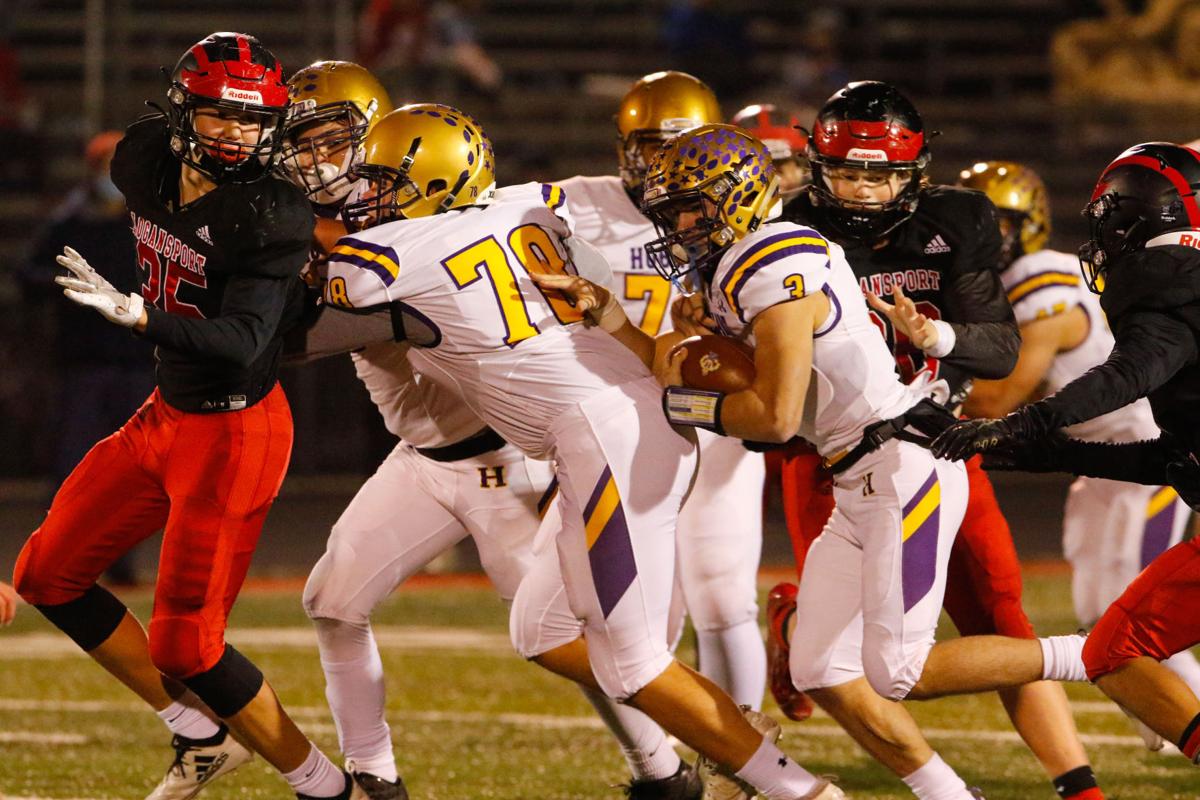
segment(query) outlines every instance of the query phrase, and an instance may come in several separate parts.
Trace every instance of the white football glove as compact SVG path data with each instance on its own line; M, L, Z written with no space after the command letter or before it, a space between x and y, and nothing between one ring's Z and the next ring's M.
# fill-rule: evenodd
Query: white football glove
M80 305L94 308L108 320L125 327L133 327L141 318L144 307L143 298L138 294L122 294L90 266L78 252L69 246L64 248L64 254L57 257L57 262L69 271L72 275L55 277L55 282L64 288L64 296Z

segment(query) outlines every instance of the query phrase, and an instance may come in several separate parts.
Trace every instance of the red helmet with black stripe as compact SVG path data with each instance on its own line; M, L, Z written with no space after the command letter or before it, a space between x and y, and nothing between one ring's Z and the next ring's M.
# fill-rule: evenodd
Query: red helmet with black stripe
M808 155L813 176L811 192L814 204L823 214L833 231L848 238L871 241L881 238L908 218L916 209L922 176L930 160L922 118L913 104L893 86L876 80L849 83L829 98L818 113L808 144ZM908 178L895 196L884 202L875 203L846 200L834 194L827 171L832 168L842 168L903 173Z
M282 144L282 128L288 105L288 90L279 60L252 35L230 32L216 32L197 43L183 54L173 70L168 94L172 152L183 162L218 182L251 182L267 174L277 164ZM257 136L237 139L201 135L195 128L195 116L198 109L214 109L221 115L235 115L258 125Z
M1182 238L1200 230L1200 205L1197 201L1197 193L1200 189L1200 152L1184 146L1162 142L1137 144L1123 152L1104 169L1083 213L1089 223L1089 241L1080 248L1079 256L1085 279L1093 292L1102 293L1105 274L1113 261L1122 254L1139 250L1149 245L1190 243L1199 237L1193 235L1186 241Z

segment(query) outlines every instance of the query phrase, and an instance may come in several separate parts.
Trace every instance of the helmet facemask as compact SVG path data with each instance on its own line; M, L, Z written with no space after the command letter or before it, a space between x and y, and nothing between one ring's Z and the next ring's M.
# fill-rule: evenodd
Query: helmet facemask
M1143 222L1139 215L1126 229L1118 230L1113 223L1113 217L1119 211L1123 201L1127 205L1136 201L1132 198L1121 198L1117 193L1105 193L1091 201L1085 208L1083 213L1089 224L1089 240L1079 248L1078 255L1085 283L1094 294L1102 294L1108 269L1112 259L1123 252L1129 252L1136 249L1137 230Z
M644 214L653 222L659 237L645 245L648 261L666 280L676 282L692 272L709 273L733 238L719 212L721 201L715 202L698 188L665 197L656 201L648 201L642 208ZM683 229L677 227L682 214L697 214L695 223ZM732 191L732 182L726 181L728 187L724 189L722 200Z
M1025 254L1024 241L1025 237L1023 233L1030 224L1030 216L1022 212L997 208L997 219L1005 224L1001 226L1001 237L1000 260L1001 268L1005 269Z
M290 114L282 155L282 166L290 181L304 189L310 201L322 205L333 205L342 201L349 195L355 183L351 170L362 162L363 154L362 144L368 128L368 123L351 103L337 103L313 110L305 109L302 103L294 106Z
M281 151L281 141L277 133L282 127L285 113L283 109L271 109L213 100L193 95L174 85L168 93L171 128L170 145L173 153L184 163L217 183L244 183L253 182L265 176L277 162ZM259 127L257 143L205 135L196 129L196 114L211 109L224 116L232 114L252 120Z
M857 241L874 242L886 236L911 216L917 207L925 159L912 164L871 164L828 158L810 149L809 158L813 180L809 188L814 204L821 207L828 225L841 236ZM869 173L880 173L881 180L888 180L891 174L900 174L900 185L891 198L881 201L845 199L837 195L833 188L833 177L830 171L850 168Z

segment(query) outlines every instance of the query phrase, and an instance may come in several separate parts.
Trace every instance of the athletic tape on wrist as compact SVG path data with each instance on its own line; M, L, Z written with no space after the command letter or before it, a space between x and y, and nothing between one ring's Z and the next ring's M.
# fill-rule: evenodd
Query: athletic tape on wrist
M677 386L670 386L665 389L663 397L664 411L670 423L704 428L725 436L725 432L720 420L720 411L725 396L723 392L700 390Z

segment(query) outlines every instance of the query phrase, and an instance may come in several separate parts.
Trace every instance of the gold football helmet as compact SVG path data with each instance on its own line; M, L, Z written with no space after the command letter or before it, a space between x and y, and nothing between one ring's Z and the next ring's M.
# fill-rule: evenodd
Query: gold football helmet
M706 124L678 134L658 151L646 175L642 210L655 225L660 237L645 246L650 261L665 278L673 281L696 269L705 270L715 265L723 250L756 229L777 207L779 180L768 147L740 128L725 124ZM696 221L681 228L683 216Z
M345 221L361 228L392 220L425 217L463 206L486 202L495 191L494 157L491 142L475 120L464 113L445 105L423 103L406 105L388 114L375 125L365 139L363 162L352 171L352 177L368 180L363 198L342 209Z
M633 196L640 197L647 167L657 149L673 135L702 124L719 122L723 119L716 96L710 88L698 79L686 73L675 71L664 71L646 75L634 84L621 101L615 120L618 132L618 158L620 174L626 187Z
M353 183L349 177L350 170L361 161L363 139L374 124L393 109L388 92L368 70L356 64L343 61L318 61L296 72L288 82L291 103L286 124L285 148L282 163L289 180L305 190L311 201L324 205L340 202L350 193Z
M1023 254L1032 253L1044 248L1050 234L1050 214L1046 189L1040 177L1030 168L1017 163L1004 161L978 162L960 172L959 185L984 192L997 208L1002 217L1008 217L1011 224L1003 245L1002 256L1005 266Z

